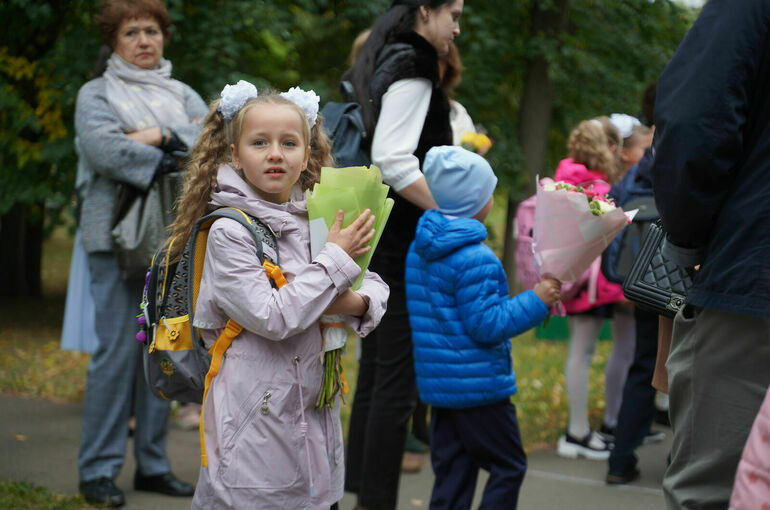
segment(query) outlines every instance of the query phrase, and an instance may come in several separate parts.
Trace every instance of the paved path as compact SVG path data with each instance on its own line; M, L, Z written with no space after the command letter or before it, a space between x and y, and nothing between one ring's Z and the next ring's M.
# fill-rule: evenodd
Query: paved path
M80 434L81 405L52 403L47 401L0 396L0 480L28 480L58 493L72 494L77 491L78 477L76 463ZM660 487L671 436L667 430L667 439L661 443L642 447L639 451L642 479L625 487L605 486L606 462L561 459L551 450L536 451L528 457L529 466L518 504L519 510L582 509L600 510L609 509L635 510L664 509ZM174 473L185 481L193 482L197 479L199 456L197 431L171 429L168 442L168 451ZM135 466L130 453L116 484L126 492L127 510L173 510L190 508L190 499L169 497L133 491L131 487ZM399 510L427 509L433 476L427 461L422 473L402 475ZM340 504L341 510L351 510L355 502L354 497L347 494ZM474 507L480 502L480 489L486 478L482 472L477 489Z

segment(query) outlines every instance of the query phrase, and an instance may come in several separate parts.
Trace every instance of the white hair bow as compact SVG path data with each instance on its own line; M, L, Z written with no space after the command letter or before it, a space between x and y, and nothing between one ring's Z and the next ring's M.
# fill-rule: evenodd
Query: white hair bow
M610 121L619 131L623 139L628 138L632 133L633 127L641 125L641 122L636 118L627 114L617 113L613 113L610 117Z

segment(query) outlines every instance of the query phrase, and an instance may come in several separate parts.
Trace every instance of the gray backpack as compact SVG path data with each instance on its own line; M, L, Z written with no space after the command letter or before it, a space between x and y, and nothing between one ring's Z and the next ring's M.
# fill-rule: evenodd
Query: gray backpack
M141 307L143 312L137 317L141 330L137 335L137 340L143 342L143 358L146 381L156 396L168 400L202 403L211 380L218 372L225 351L243 328L232 320L228 321L224 331L210 351L205 347L196 327L192 327L196 300L199 292L209 230L213 222L221 218L229 218L248 228L255 238L257 247L255 255L262 263L275 286L281 286L285 281L280 273L277 242L271 230L257 219L236 208L216 209L198 220L179 261L169 262L169 251L176 240L172 240L157 251L147 274Z

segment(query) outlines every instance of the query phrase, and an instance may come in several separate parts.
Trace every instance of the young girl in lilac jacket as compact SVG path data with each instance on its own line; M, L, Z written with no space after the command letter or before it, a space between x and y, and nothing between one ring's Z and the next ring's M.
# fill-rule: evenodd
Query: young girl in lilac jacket
M319 125L316 94L295 89L283 94L261 91L244 81L223 90L222 99L214 102L194 151L174 233L185 237L205 210L222 207L237 207L267 225L277 238L281 269L287 284L273 289L256 254L255 238L241 224L224 218L216 221L210 229L194 323L206 343L212 345L230 318L244 327L226 352L220 373L213 380L202 408L206 461L201 469L192 508L268 508L323 509L335 508L343 493L344 465L339 401L332 407L316 407L323 376L320 316L324 313L345 314L347 325L363 338L377 325L385 310L389 289L375 273L367 273L359 290L350 290L361 270L352 259L366 252L373 233L373 216L367 211L343 230L341 210L321 252L311 260L308 220L304 191L317 183L321 167L331 165L330 146Z

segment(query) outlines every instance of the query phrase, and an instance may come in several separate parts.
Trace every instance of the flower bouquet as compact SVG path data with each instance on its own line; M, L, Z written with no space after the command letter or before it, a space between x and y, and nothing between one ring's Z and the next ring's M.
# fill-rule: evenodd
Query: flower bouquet
M492 141L486 134L475 132L471 132L469 131L462 136L461 141L461 146L469 151L479 153L477 154L484 155L492 147Z
M537 189L533 233L533 247L535 268L541 277L549 276L565 282L576 282L623 228L630 223L637 211L625 212L614 204L607 196L594 191L593 186L584 187L543 179Z
M311 243L311 257L315 258L324 246L338 210L344 211L343 229L353 222L367 207L375 217L375 236L369 244L373 248L363 255L354 259L361 269L361 274L352 287L354 291L359 288L393 206L393 200L387 197L389 186L383 184L380 170L375 165L370 167L322 168L320 182L315 185L312 192L306 191ZM322 407L326 405L333 407L336 394L340 391L343 396L347 391L341 359L342 351L349 335L344 323L344 315L322 315L321 322L323 349L324 376L317 406Z

